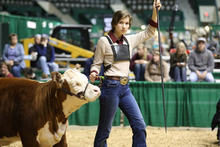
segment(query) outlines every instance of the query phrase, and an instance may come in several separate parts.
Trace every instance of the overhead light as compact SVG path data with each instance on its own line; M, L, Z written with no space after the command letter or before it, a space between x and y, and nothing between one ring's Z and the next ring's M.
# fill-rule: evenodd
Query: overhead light
M42 27L45 28L46 28L47 24L46 21L43 21L42 23Z
M210 29L209 26L205 26L206 33L207 31L208 33Z
M36 22L31 21L27 21L27 27L32 29L36 29Z
M95 25L97 24L97 20L94 18L92 18L91 21L92 24Z
M53 27L53 23L51 21L49 24L49 28L52 29Z
M146 26L145 25L141 25L141 29L144 30L146 29Z

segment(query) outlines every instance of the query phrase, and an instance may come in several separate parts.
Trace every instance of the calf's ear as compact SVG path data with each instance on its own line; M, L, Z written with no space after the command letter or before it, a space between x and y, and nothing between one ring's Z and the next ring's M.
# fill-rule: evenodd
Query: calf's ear
M70 80L74 78L75 74L74 73L75 71L71 69L69 69L65 71L64 74L65 77Z
M52 82L53 81L54 81L57 87L57 88L61 88L63 84L64 80L63 82L62 75L61 74L55 71L51 73Z

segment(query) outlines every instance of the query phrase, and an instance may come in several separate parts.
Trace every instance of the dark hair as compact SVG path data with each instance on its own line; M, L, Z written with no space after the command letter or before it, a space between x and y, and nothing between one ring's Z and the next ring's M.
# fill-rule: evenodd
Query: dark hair
M129 17L129 27L130 29L133 20L131 15L126 11L122 10L118 10L120 11L116 11L113 16L112 19L111 23L112 29L113 32L115 28L114 26L118 24L119 21L123 18Z
M41 41L43 41L48 40L49 43L49 37L47 34L42 34L41 37Z
M28 67L26 67L25 69L24 67L23 74L32 75L34 72L32 68Z
M48 39L46 38L42 38L41 36L41 41L44 41Z
M9 35L9 39L11 42L12 37L16 37L15 36L17 37L17 34L13 33Z
M1 68L3 64L7 66L9 73L11 70L11 66L9 62L4 61L2 62L1 62L0 66Z
M151 65L155 63L153 60L152 58L148 64L148 71L150 71L150 67L153 66ZM160 72L161 70L161 66L160 61L157 67ZM163 60L162 59L162 64L163 70L164 72L164 65L165 61Z
M218 38L219 40L219 35L214 35L213 38Z

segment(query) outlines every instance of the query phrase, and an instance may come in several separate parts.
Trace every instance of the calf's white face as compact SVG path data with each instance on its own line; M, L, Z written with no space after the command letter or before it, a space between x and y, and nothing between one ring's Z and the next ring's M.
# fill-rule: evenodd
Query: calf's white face
M70 69L66 71L65 72L63 75L67 81L70 87L70 91L75 94L76 94L80 92L84 92L85 91L85 95L86 100L91 101L95 101L100 94L100 88L96 86L89 83L89 85L88 82L88 81L87 77L83 74L77 72L71 69ZM86 86L87 85L87 83L88 85L87 89ZM86 90L87 91L84 90L86 89Z
M67 83L68 82L70 89L71 92L75 94L77 94L81 92L84 92L85 90L85 98L86 100L79 99L78 97L74 96L67 95L67 99L63 102L63 111L65 115L66 116L70 115L73 112L80 108L83 104L94 101L98 98L101 93L100 90L100 88L96 86L89 83L89 85L88 82L88 80L86 76L85 75L75 71L71 69L69 69L65 71L65 72L62 76L62 78L66 79ZM88 85L87 89L86 86L88 84Z

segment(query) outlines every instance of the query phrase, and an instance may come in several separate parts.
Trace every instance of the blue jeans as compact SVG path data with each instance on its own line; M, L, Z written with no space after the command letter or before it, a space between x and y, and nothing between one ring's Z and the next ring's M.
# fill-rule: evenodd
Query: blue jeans
M106 139L107 140L108 139L110 131L111 131L112 123L116 113L117 108L119 107L128 119L133 133L133 143L132 147L146 147L146 125L142 116L141 112L137 103L129 88L129 84L124 85L124 86L120 84L120 82L116 80L105 80L103 83L101 90L101 95L99 98L100 104L100 108L99 125L97 130L95 139L94 143L94 147L107 147Z
M172 79L174 79L175 82L182 82L180 81L186 82L186 78L187 76L186 71L186 67L182 67L176 66L175 67L171 69L169 74Z
M20 77L20 72L22 68L20 65L16 65L18 66L12 66L12 67L11 71L15 78L16 77Z
M50 63L51 62L47 62L47 60L45 56L41 56L37 61L36 65L37 67L38 68L43 70L43 74L44 73L48 75L50 74L50 71L48 70L54 71L58 71L58 64L54 62Z
M189 79L191 82L195 82L199 81L198 77L196 73L197 72L191 72ZM214 82L214 78L212 74L213 73L208 72L206 75L205 79L203 80L207 82L212 82L213 83ZM204 71L200 71L201 75Z
M134 67L135 80L138 81L144 81L145 80L144 77L146 64L138 64L136 63Z

